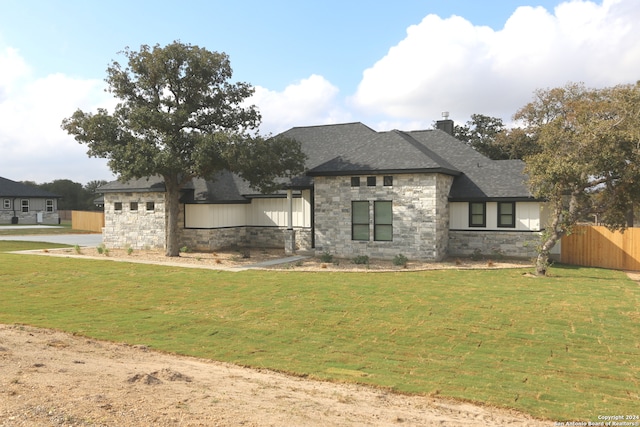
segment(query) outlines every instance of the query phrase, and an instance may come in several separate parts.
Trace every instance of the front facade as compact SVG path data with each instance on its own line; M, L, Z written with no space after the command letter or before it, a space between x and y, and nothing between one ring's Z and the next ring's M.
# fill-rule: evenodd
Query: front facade
M392 258L399 254L415 260L441 260L447 256L492 255L523 257L534 256L544 218L543 203L532 198L526 188L522 161L492 161L441 130L377 132L359 123L295 128L283 134L299 141L308 158L306 175L294 179L279 193L271 195L257 194L239 177L228 172L220 173L214 181L195 180L183 193L180 208L180 245L199 250L214 250L227 247L289 247L290 251L327 252L339 257L366 255L372 258ZM158 176L126 183L114 182L103 187L105 207L104 243L109 247L164 248L166 244L166 219L163 182Z
M0 224L59 224L58 204L59 196L41 189L0 177Z
M447 254L448 238L448 209L447 196L453 180L452 176L437 174L409 174L315 177L315 205L316 251L346 256L366 255L373 258L392 258L400 253L415 259L441 259Z

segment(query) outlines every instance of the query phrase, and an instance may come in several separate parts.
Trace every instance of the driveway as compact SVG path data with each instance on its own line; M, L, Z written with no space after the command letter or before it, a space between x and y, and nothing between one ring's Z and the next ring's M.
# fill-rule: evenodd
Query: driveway
M14 235L0 236L0 240L24 241L43 242L72 245L78 245L82 247L96 247L102 243L102 234L59 234L51 235L42 234L38 235ZM7 229L12 228L9 226L4 226L0 229ZM49 228L44 226L35 226L34 228ZM21 225L20 229L24 229L26 227Z

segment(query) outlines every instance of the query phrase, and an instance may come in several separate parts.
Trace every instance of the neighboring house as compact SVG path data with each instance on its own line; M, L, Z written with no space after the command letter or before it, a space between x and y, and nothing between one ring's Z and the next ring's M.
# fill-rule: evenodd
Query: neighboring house
M58 208L57 207L60 196L38 188L0 177L0 224L59 224Z
M544 217L543 202L533 199L525 184L522 161L495 161L487 158L441 129L453 129L452 120L438 121L436 130L378 132L360 123L292 128L281 135L299 140L307 158L307 173L288 181L284 190L274 195L259 194L238 176L227 172L221 173L211 183L197 178L184 190L181 202L180 243L191 248L211 250L232 246L283 247L290 252L297 250L326 252L343 257L367 255L373 258L391 258L400 253L412 259L439 260L447 256L460 256L477 254L528 257L534 255ZM164 247L166 240L164 186L161 178L151 177L124 183L112 182L98 189L104 194L105 210L104 243L113 247Z

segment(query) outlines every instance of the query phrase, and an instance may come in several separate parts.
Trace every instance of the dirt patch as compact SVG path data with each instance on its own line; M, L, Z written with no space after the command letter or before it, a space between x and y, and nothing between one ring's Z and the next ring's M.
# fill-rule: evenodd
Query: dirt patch
M428 397L399 395L368 387L314 381L264 370L250 369L212 361L153 352L145 347L98 341L54 331L18 325L0 325L0 427L32 426L237 426L400 426L530 426L553 425L513 411Z
M255 266L268 261L284 259L288 257L281 249L251 249L225 250L209 252L181 252L179 257L166 257L163 250L137 250L111 249L106 251L95 248L86 248L72 249L61 249L31 251L36 254L71 257L81 257L120 261L169 265L195 268L222 269L232 270L249 267L254 268L302 271L361 271L366 272L395 271L414 271L438 269L490 269L531 267L532 263L528 260L508 259L487 259L475 260L468 258L451 258L441 262L419 261L408 260L407 265L394 265L393 260L382 260L372 259L366 264L356 264L352 259L334 258L330 261L323 261L321 257L309 255L303 253L297 254L304 258L289 262L266 266Z

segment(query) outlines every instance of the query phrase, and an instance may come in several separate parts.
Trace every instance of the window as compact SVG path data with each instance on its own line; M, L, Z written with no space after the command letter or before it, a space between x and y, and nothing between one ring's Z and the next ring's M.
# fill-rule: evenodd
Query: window
M149 211L154 211L155 209L155 203L153 202L147 202L146 205L146 210Z
M392 223L392 201L374 201L374 240L379 241L391 241L393 236Z
M122 211L122 202L116 202L115 201L114 206L115 211Z
M360 177L351 177L351 187L359 187L360 185Z
M383 185L386 186L392 186L393 184L393 176L384 176L383 179Z
M515 227L515 202L498 202L498 227L513 228Z
M29 200L24 199L22 200L21 201L21 212L25 213L29 212Z
M352 240L362 240L369 241L369 201L352 201Z
M138 202L130 202L130 210L133 211L137 211L138 209Z
M469 227L486 227L486 204L483 202L469 202Z
M10 209L11 209L11 200L9 199L3 199L3 209L7 210Z
M376 186L376 177L374 176L369 176L371 177L367 177L367 186Z
M54 211L54 207L53 200L46 200L46 212L52 212Z

